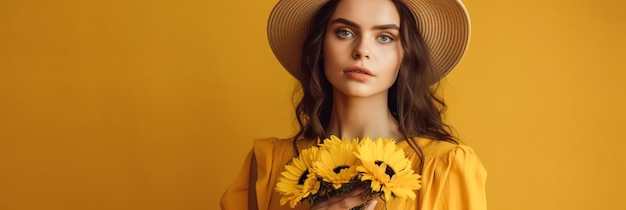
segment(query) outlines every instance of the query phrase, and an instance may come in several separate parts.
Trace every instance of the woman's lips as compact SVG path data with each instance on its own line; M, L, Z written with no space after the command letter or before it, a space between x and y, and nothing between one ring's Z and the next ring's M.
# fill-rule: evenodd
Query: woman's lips
M352 79L359 81L365 81L370 78L375 76L370 70L364 67L360 66L353 66L348 68L343 71L345 75Z
M374 74L368 69L364 67L360 66L352 66L344 70L344 73L357 73L366 74L370 76L374 76Z

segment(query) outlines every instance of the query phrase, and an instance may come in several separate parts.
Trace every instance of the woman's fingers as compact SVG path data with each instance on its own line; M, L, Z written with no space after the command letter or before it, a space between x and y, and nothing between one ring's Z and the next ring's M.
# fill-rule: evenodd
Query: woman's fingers
M354 196L361 195L364 191L365 193L366 188L364 187L360 187L356 189L349 193L349 194Z
M364 203L365 201L366 200L361 197L357 196L337 196L336 199L323 201L316 204L314 209L327 210L343 210L351 208L359 205Z
M359 199L357 200L363 200L364 202L364 199L362 195L363 192L365 192L366 188L362 187L360 187L354 190L349 193L339 196L335 196L328 198L330 199L325 200L325 202L330 203L336 203L349 197L355 197ZM361 203L363 203L362 201Z
M372 199L374 200L370 201L366 208L366 210L374 210L376 206L378 201L376 200L378 199Z
M344 195L331 197L327 200L321 201L315 205L312 209L325 210L342 210L349 209L362 204L366 201L362 193L365 189L358 189L354 191Z

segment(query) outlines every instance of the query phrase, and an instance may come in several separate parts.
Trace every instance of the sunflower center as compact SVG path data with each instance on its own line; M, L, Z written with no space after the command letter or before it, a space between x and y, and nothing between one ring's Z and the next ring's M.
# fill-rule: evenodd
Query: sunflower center
M391 177L394 175L395 175L395 171L387 164L386 165L385 173ZM373 162L378 166L379 166L383 163L385 162L381 161L378 160L378 161Z
M306 179L307 179L309 172L309 170L306 170L306 172L305 170L299 178L298 181L298 185L302 185L304 184Z
M348 168L349 168L349 166L343 165L341 166L335 167L333 170L334 173L339 174L341 170Z

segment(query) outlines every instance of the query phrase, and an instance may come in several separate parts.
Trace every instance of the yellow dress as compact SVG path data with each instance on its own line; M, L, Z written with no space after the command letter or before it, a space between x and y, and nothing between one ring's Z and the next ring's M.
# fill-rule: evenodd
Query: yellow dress
M417 141L420 145L424 153L424 163L422 171L422 188L416 192L417 197L415 201L409 200L394 200L388 203L388 209L393 210L405 209L412 210L482 210L487 208L485 190L486 171L477 156L470 147L463 145L457 145L447 142L418 138ZM281 197L275 190L276 183L285 166L294 156L292 141L283 139L271 138L255 140L254 147L247 157L240 173L234 182L226 191L221 200L221 209L226 210L247 210L249 205L257 204L259 210L291 210L288 203L282 206L279 202ZM398 146L403 148L414 167L419 166L420 159L406 141L399 141ZM254 186L257 199L249 198L249 192L251 176L256 176L256 182ZM316 141L299 141L298 148L303 149L314 145ZM309 205L304 202L295 207L296 210L309 210ZM385 209L383 202L378 202L376 209ZM256 175L251 168L253 164L252 157L256 163Z

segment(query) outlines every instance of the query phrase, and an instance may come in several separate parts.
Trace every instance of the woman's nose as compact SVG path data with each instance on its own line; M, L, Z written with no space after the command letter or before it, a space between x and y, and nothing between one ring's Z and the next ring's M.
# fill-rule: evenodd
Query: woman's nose
M352 55L352 56L355 60L362 59L370 59L371 55L370 53L371 53L365 40L361 38L362 39L357 40L357 45L354 49Z

